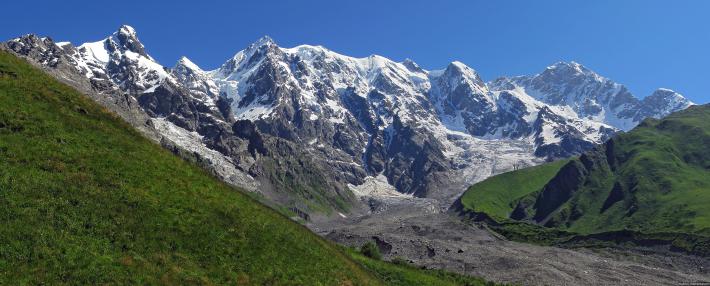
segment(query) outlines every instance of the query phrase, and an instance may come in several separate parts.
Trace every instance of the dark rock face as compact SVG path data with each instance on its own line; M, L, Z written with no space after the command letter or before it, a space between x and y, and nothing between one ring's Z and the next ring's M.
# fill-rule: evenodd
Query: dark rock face
M460 64L452 63L446 69L441 76L437 77L433 80L432 100L439 109L439 114L455 117L459 112L469 133L476 136L483 136L492 132L496 127L500 126L496 120L495 103L490 97L486 86L475 71Z
M513 220L529 220L550 227L557 227L564 222L577 219L584 211L574 201L575 194L588 184L600 184L595 181L590 181L590 174L612 176L612 171L617 160L613 154L614 142L613 139L602 145L598 145L581 155L578 160L572 160L560 169L556 175L547 183L541 191L533 193L519 200L510 216ZM611 206L622 201L627 202L630 198L618 181L609 193L605 201L599 210L602 213ZM586 209L586 211L598 211Z
M624 189L621 185L620 182L616 182L614 186L605 201L601 209L602 213L608 209L610 207L618 202L623 201L626 196Z
M446 171L449 164L445 157L441 152L442 148L437 141L423 133L408 126L404 126L397 116L391 127L394 134L399 135L391 138L385 138L389 143L385 152L390 159L385 172L385 175L392 180L393 184L397 189L406 193L412 193L421 197L426 197L428 189L426 187L431 184L432 176L427 175Z
M532 127L536 135L535 142L537 146L535 153L536 156L551 158L567 158L581 153L594 147L594 143L585 139L585 134L581 131L569 123L567 119L554 113L548 108L542 108L540 111L536 120ZM559 141L553 144L548 143L543 133L546 126L553 126L554 132ZM606 140L616 133L614 129L601 126L596 133L602 140Z
M117 33L115 34L119 44L123 49L128 50L143 56L149 58L148 54L145 51L143 44L139 41L133 28L126 25L122 25L119 29Z
M533 219L538 222L542 222L545 220L564 203L568 201L579 187L586 172L586 168L578 164L574 161L564 166L559 172L543 189L537 199L534 206L535 212Z

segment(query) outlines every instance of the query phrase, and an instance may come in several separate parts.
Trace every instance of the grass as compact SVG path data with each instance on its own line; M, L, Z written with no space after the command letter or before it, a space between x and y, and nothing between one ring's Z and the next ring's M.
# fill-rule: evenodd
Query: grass
M541 165L500 174L489 178L470 187L461 198L461 202L465 210L472 211L479 213L485 213L494 219L499 221L507 219L515 206L514 202L518 199L535 192L539 191L559 170L569 160L561 160Z
M606 143L576 158L498 175L473 186L462 196L461 202L465 211L486 214L496 222L492 228L511 239L545 244L568 245L605 244L610 241L640 245L661 243L687 252L705 255L710 253L710 166L710 105L701 105L674 113L661 120L647 119L630 132L619 134ZM520 222L510 219L512 210L519 204L524 208Z
M338 247L209 175L201 169L180 159L144 138L128 125L77 92L8 53L0 52L0 224L0 284L144 284L329 285L382 285L380 279L354 261Z
M81 94L6 52L0 51L0 224L0 285L84 285L111 284L170 285L493 285L480 279L436 270L425 270L371 259L320 238L302 226L260 203L249 194L226 185L195 165L183 160L144 138L131 127Z
M559 215L554 216L558 227L570 231L585 234L608 231L632 230L646 233L663 232L675 232L709 236L710 232L710 160L710 105L692 107L687 110L675 113L661 120L648 120L630 132L619 135L606 144L606 153L613 154L611 163L606 159L609 155L594 154L587 157L602 157L593 167L588 169L583 181L573 197L559 209L577 214L573 216Z

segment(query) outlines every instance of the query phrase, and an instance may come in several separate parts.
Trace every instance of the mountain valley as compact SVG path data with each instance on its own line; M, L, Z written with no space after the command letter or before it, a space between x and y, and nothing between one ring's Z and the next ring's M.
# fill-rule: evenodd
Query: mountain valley
M125 25L104 39L76 45L30 34L0 43L0 50L23 59L116 115L141 135L227 184L216 188L226 199L219 209L252 204L257 216L296 234L299 240L288 240L280 231L272 236L285 240L284 248L299 249L298 243L314 244L314 261L331 254L339 261L318 264L322 271L355 283L377 285L379 280L336 246L271 216L277 215L258 205L257 200L330 241L356 248L373 241L387 260L402 259L415 266L477 276L499 283L530 284L629 284L662 285L683 282L710 281L710 260L702 253L617 245L573 245L515 238L495 225L507 222L586 235L644 225L637 230L692 230L693 235L708 235L704 216L679 222L666 215L656 221L647 219L656 209L641 208L637 216L623 216L646 200L637 189L660 184L659 194L687 186L706 188L705 181L682 178L657 181L637 174L668 172L663 165L671 161L690 177L707 172L706 150L696 146L709 146L702 118L685 125L672 119L708 108L664 87L639 100L627 88L575 62L557 62L533 75L502 77L486 83L474 69L456 60L439 70L425 70L410 59L398 62L376 55L363 58L348 57L321 46L303 45L285 49L264 36L211 70L202 68L184 56L171 67L160 65L148 52L132 27ZM671 199L664 212L675 209L704 214L701 201ZM285 258L279 261L304 283L319 280ZM632 157L645 151L634 146L657 146L656 155L671 150L670 156L654 161L655 155L637 162ZM574 189L573 194L544 208L541 198ZM590 215L601 201L608 201L606 217ZM569 185L569 176L557 172L575 168L579 180ZM614 187L611 194L593 190L595 184ZM268 273L257 272L253 283L266 283ZM700 130L696 137L679 134L680 130ZM617 147L613 162L607 157L611 145ZM230 188L244 190L233 198L228 194ZM182 188L192 183L177 180L171 182ZM190 195L195 201L210 194ZM179 276L178 282L195 277Z

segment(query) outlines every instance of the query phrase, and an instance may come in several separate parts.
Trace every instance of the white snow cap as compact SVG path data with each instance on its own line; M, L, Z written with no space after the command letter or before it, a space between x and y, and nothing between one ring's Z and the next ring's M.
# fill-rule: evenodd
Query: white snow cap
M122 34L131 35L129 36L135 37L136 35L135 29L132 27L128 25L123 25L119 28L118 32Z
M454 61L450 63L450 66L454 66L455 67L465 74L467 76L474 77L472 76L477 76L477 72L474 69L459 61Z
M275 42L270 36L266 35L264 35L251 45L252 46L256 46L256 47L260 46L267 45L275 44Z
M658 88L657 91L664 92L672 93L676 93L675 91L667 88Z
M183 56L179 59L178 64L179 65L181 65L191 70L196 71L201 71L203 70L188 58L184 56Z

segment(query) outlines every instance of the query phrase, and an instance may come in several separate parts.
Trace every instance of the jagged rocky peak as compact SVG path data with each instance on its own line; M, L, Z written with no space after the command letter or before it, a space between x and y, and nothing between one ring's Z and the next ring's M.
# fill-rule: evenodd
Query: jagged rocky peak
M425 73L425 71L416 63L412 60L408 58L401 63L409 70L409 71L417 73Z
M110 56L115 54L122 55L128 51L154 61L146 52L144 46L138 38L135 29L127 25L123 25L118 30L102 40L95 42L84 43L78 47L79 52L86 54L85 58L91 58L100 62L106 63L110 61Z
M50 37L40 37L34 34L29 34L7 41L4 45L8 49L16 53L25 57L30 57L39 63L56 69L62 62L66 62L66 58L62 59L62 58L65 53L64 48L57 44ZM68 49L74 49L67 43L60 43ZM0 46L3 45L1 42Z
M249 46L249 48L252 48L264 46L275 46L276 44L276 42L270 36L266 35L264 35L256 41Z
M486 85L475 70L469 67L463 63L458 61L452 61L447 67L444 71L442 76L447 78L451 80L453 86L455 81L460 81L460 83L467 82L474 85L479 88L481 92L487 91Z
M188 58L183 56L177 62L171 70L171 75L175 77L176 81L180 83L190 91L193 97L205 100L208 98L217 98L219 93L219 89L211 78L209 74L202 69ZM211 104L209 100L205 103Z
M10 40L9 43L24 43L32 45L38 45L41 43L46 43L47 41L54 42L48 37L41 37L35 34L27 34Z
M106 89L112 84L123 91L131 93L142 93L153 92L161 83L170 78L166 69L147 54L143 45L138 39L135 31L132 27L124 25L109 36L100 41L85 43L76 48L78 49L67 51L76 62L76 67L95 84L101 85Z
M454 61L448 65L444 71L435 71L430 74L435 82L435 90L432 95L441 98L450 98L457 101L463 98L473 97L480 98L492 104L493 100L487 86L482 80L475 70L458 61Z
M632 95L626 87L601 76L587 67L573 61L571 62L559 62L547 68L544 72L537 76L535 80L546 84L555 83L559 84L557 92L566 92L578 95L574 98L577 105L582 106L590 101L594 104L601 105L615 109L619 107L630 109L637 109L634 111L644 116L659 117L664 116L673 111L681 110L693 104L680 94L670 89L660 88L651 95L640 100ZM591 114L583 110L579 110L583 116ZM636 121L643 119L638 117ZM622 127L623 130L629 127Z
M52 47L55 43L51 38L47 37L41 37L37 35L33 34L28 34L12 39L5 44L11 46L11 49L20 52L25 51L29 51L34 49L38 49L45 50Z
M567 62L561 61L547 67L543 73L554 73L568 75L578 75L599 76L595 72L589 69L581 64L574 61Z
M533 80L545 82L547 84L562 84L566 85L573 84L582 84L586 82L596 82L600 83L608 80L592 70L581 64L574 61L567 62L561 61L546 68L538 74L531 77Z
M590 97L594 98L601 97L608 98L607 92L618 92L621 86L605 78L588 68L576 62L558 62L548 67L540 73L531 77L518 77L515 81L529 88L533 88L541 92L538 98L542 99L548 103L556 104L563 103L570 103L574 101L582 101Z
M681 93L676 92L673 90L665 88L660 88L656 90L649 96L646 98L656 98L663 99L669 102L683 102L683 101L687 102L689 101L680 94Z
M184 56L182 56L177 62L173 68L173 70L177 71L177 72L182 74L189 73L204 73L204 71L197 65L188 58Z
M256 65L267 55L277 52L279 48L271 37L267 36L263 36L243 50L241 50L223 64L217 71L216 75L223 78L234 77L236 73L239 73Z
M99 41L84 43L78 47L79 52L85 55L84 58L88 59L89 58L104 63L110 62L110 56L119 57L125 53L126 51L134 53L149 59L153 60L146 52L144 47L137 37L135 29L127 25L123 25L118 30L107 37Z
M113 35L118 41L118 42L123 49L137 53L145 57L150 58L148 54L146 53L144 45L140 42L138 38L135 30L133 27L126 25L122 25Z
M674 111L681 110L695 104L684 97L679 93L667 88L659 88L650 95L644 98L641 102L641 106L643 106L643 111L641 115L649 117L659 118L669 114Z

